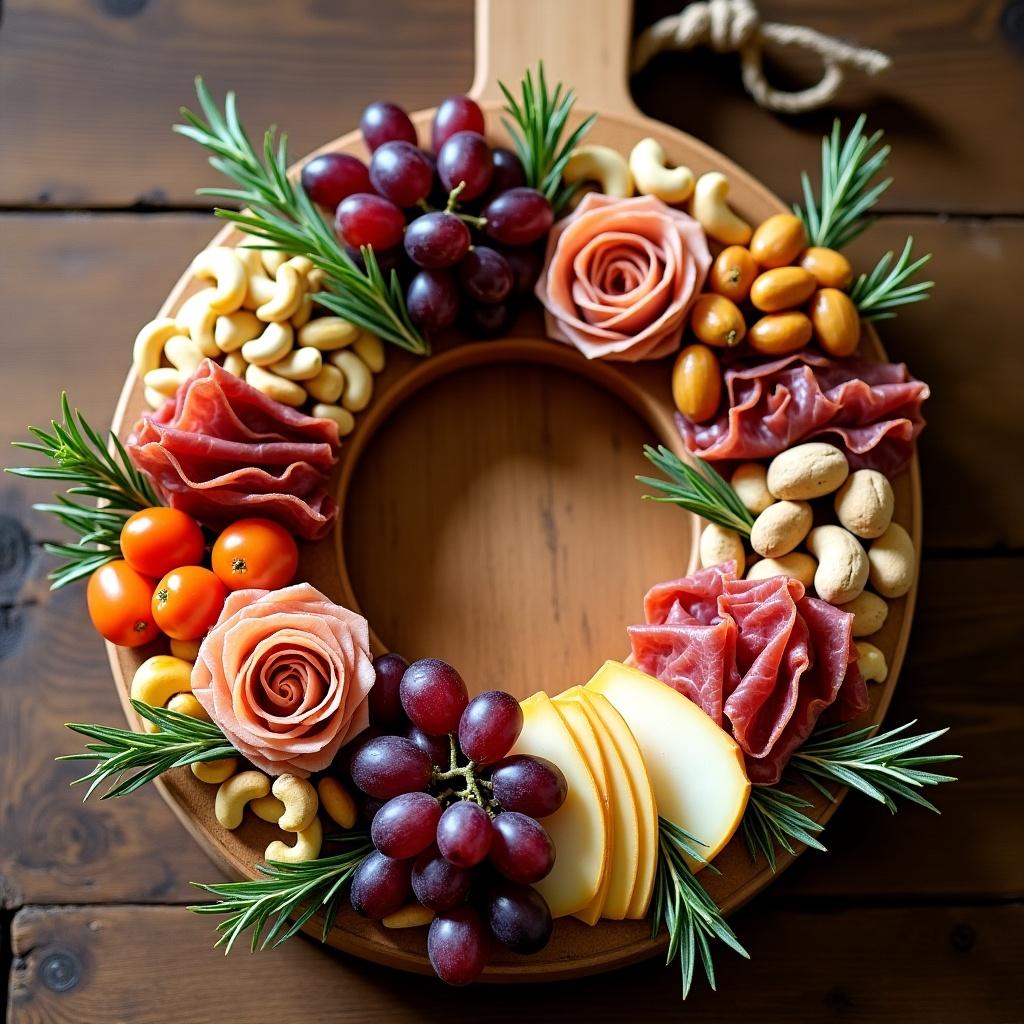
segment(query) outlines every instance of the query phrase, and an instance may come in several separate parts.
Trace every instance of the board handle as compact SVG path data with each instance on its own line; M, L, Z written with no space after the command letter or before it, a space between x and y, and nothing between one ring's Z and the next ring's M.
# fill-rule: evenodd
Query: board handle
M470 95L479 100L503 100L498 84L500 80L514 90L526 69L534 67L542 59L549 83L562 82L576 91L581 107L612 114L638 115L627 85L633 14L633 0L476 0L476 34L475 75Z

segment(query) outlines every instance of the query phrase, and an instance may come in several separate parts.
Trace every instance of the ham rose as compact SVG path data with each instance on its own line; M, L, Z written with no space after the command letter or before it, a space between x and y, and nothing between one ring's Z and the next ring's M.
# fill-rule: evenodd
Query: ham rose
M341 746L368 725L368 695L376 678L369 651L369 631L366 619L334 603L306 582L275 591L252 589L233 592L228 597L219 620L202 643L192 674L193 693L238 752L272 776L287 773L303 776L329 767Z
M548 337L576 346L587 358L628 361L660 358L678 349L689 306L701 289L712 260L702 228L692 217L648 195L624 200L593 192L584 197L573 213L553 226L548 242L545 265L535 289L544 307Z

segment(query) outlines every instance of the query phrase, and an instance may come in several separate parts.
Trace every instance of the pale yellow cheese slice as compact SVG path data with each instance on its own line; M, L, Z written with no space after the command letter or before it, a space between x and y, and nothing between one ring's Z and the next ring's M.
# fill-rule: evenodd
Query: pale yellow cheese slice
M653 791L643 758L635 738L625 721L612 704L602 694L584 689L580 690L609 733L625 766L637 813L639 846L636 878L626 915L627 919L642 919L647 915L656 877L658 850L658 813Z
M672 688L638 670L608 660L587 684L587 688L606 697L626 721L640 748L655 796L659 815L685 829L701 843L697 851L710 862L727 843L739 825L751 790L739 746L700 709ZM692 870L699 870L702 864L688 857Z
M603 801L592 772L579 746L548 696L541 692L521 702L524 718L523 729L511 753L530 754L546 758L560 768L567 780L568 794L561 808L541 822L555 843L556 857L552 872L535 886L548 902L553 918L576 913L589 905L598 892L606 872L607 858L607 829Z

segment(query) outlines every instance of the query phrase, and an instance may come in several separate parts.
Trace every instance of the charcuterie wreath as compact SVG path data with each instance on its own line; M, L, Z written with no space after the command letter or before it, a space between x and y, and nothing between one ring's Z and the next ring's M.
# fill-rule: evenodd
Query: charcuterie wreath
M932 769L952 757L920 750L942 734L878 729L903 656L917 581L920 500L914 451L928 389L901 364L887 362L872 325L929 293L911 246L856 268L842 251L868 224L889 149L858 120L823 139L821 172L803 178L801 204L789 210L734 165L695 140L647 120L579 110L570 82L554 84L539 65L508 85L503 103L454 96L412 119L394 103L372 103L358 130L290 168L283 136L246 134L230 92L222 104L198 81L198 105L175 130L204 149L227 183L213 190L228 226L194 260L156 318L142 327L109 444L64 400L59 419L25 445L43 464L15 471L69 486L50 510L78 539L55 547L54 588L84 579L90 617L105 639L132 728L71 724L87 741L87 792L120 798L155 780L191 832L238 881L203 884L195 912L215 919L218 946L272 948L302 930L369 960L438 975L448 983L568 978L666 952L680 963L685 995L699 966L712 982L716 947L747 955L725 918L806 847L822 850L822 826L848 787L894 808L949 777ZM338 526L355 467L373 432L413 392L454 369L515 360L555 366L617 394L650 426L649 475L618 482L643 497L680 506L668 528L693 538L691 564L666 564L619 632L598 638L607 659L586 678L520 679L504 693L440 660L386 651L357 607Z

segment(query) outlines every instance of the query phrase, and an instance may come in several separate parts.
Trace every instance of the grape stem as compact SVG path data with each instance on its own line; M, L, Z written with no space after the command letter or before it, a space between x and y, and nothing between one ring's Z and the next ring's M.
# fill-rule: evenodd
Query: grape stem
M459 197L464 189L466 184L464 180L451 190L443 211L430 205L425 199L419 201L417 205L426 213L437 212L442 212L451 214L464 222L469 224L478 229L482 230L487 224L487 218L460 212L455 209L457 205Z
M487 783L482 779L476 779L475 762L469 761L464 765L458 764L458 749L454 734L449 734L450 750L450 770L442 771L435 767L433 771L433 782L437 784L462 779L462 786L447 786L440 792L435 794L440 801L450 798L473 801L483 807L492 817L496 813L493 799L485 796L480 788Z

